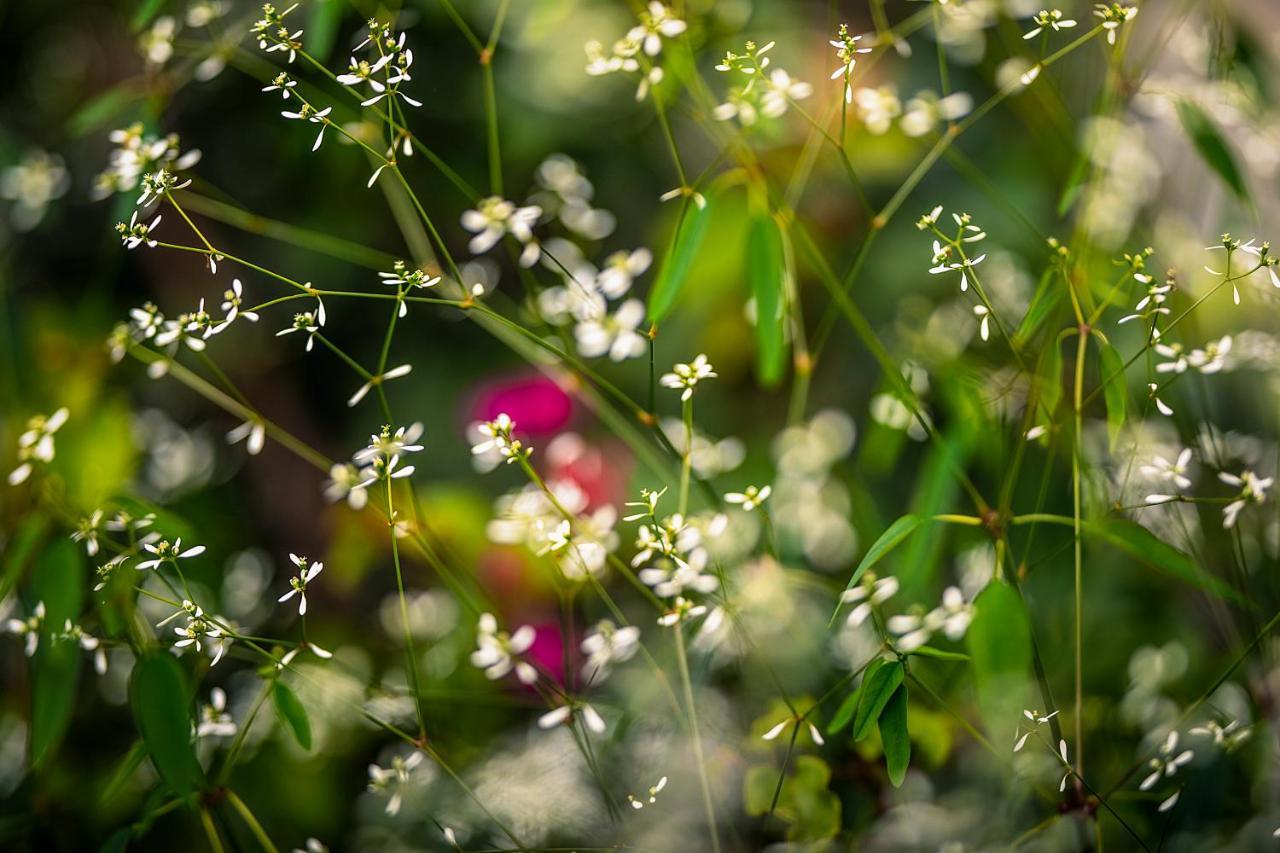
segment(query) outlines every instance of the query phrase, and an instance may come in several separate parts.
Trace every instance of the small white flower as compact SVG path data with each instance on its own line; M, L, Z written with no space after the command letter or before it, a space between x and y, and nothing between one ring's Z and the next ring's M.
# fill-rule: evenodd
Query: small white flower
M1061 10L1055 9L1053 10L1042 10L1033 17L1032 22L1035 26L1023 36L1024 40L1032 39L1041 33L1046 27L1058 32L1063 29L1073 28L1078 24L1075 20L1066 18Z
M413 366L409 364L404 364L389 370L382 374L372 377L357 389L347 402L348 407L353 407L361 401L375 385L380 385L389 380L402 377L409 374Z
M692 397L695 388L701 380L718 377L705 354L700 354L690 363L678 363L674 365L672 372L663 375L660 380L663 387L674 389L683 389L680 400L687 401Z
M549 729L567 722L576 714L580 716L589 730L598 735L606 733L606 725L603 719L593 707L588 704L579 702L579 703L561 705L539 717L537 724L539 728Z
M596 284L602 294L610 299L618 299L627 293L636 278L643 274L651 265L653 257L649 249L641 248L633 251L620 251L612 253L604 260L604 267L597 277Z
M523 459L527 459L532 452L532 448L526 447L520 440L513 437L515 422L505 413L500 413L494 420L477 424L473 428L483 439L471 447L472 455L481 456L494 452L509 464L516 463Z
M542 209L538 205L518 207L513 203L495 195L481 200L476 209L465 211L461 218L461 226L475 235L469 243L468 249L474 256L486 252L499 242L504 235L510 234L525 247L519 262L527 268L539 259L541 251L533 237L532 228L542 214Z
M99 550L98 536L102 526L104 511L96 508L88 517L83 518L78 522L76 531L71 534L71 540L85 543L86 551L89 556L95 556Z
M1186 475L1192 456L1192 449L1184 448L1174 462L1170 462L1162 456L1158 455L1153 456L1151 464L1140 466L1139 471L1143 475L1152 479L1172 481L1179 490L1184 490L1190 487L1191 481Z
M1030 726L1020 725L1015 733L1016 738L1013 752L1019 752L1024 747L1028 738L1059 713L1057 710L1047 714L1042 714L1038 710L1024 709L1023 713L1025 718L1029 721Z
M652 786L648 790L648 795L647 802L650 804L656 804L657 795L665 788L668 780L668 776L663 776ZM628 793L628 800L634 809L638 810L644 808L644 801Z
M11 486L19 485L28 478L34 469L34 463L50 463L55 457L56 450L54 435L69 418L69 410L63 406L47 417L41 415L33 416L27 421L26 428L19 436L18 445L18 459L20 464L9 474L8 481Z
M24 654L28 657L33 657L38 648L40 633L46 613L44 602L39 600L32 610L30 615L25 619L10 618L6 620L4 626L5 632L20 637L24 637Z
M210 693L210 703L201 707L200 721L197 727L197 737L227 737L234 736L237 732L238 728L231 715L226 709L227 699L225 691L219 687L213 687Z
M157 568L167 563L176 565L176 561L182 559L188 559L204 553L206 549L203 545L196 546L183 550L181 537L171 543L166 539L143 545L144 549L155 556L150 559L138 563L137 569L142 570Z
M484 613L478 619L477 649L471 653L470 659L473 665L483 670L487 679L494 680L501 678L514 670L518 680L527 685L537 681L537 671L532 665L517 658L529 650L535 638L535 630L526 624L510 634L498 630L496 619L492 614Z
M657 620L659 625L666 627L676 626L680 623L697 617L706 613L708 608L704 605L697 605L682 596L678 596L673 603L672 608L665 613Z
M360 510L367 504L368 496L367 491L359 485L363 479L359 471L354 465L347 463L336 463L330 469L329 478L326 482L324 493L327 500L333 502L345 499L350 507L355 510Z
M246 447L249 455L258 455L263 449L265 442L265 426L264 421L254 418L243 423L228 432L225 438L230 445L246 440Z
M1234 526L1240 513L1247 504L1254 503L1263 503L1266 499L1266 491L1273 483L1274 478L1259 478L1250 470L1244 470L1238 476L1225 472L1220 472L1218 476L1223 483L1240 489L1239 496L1223 509L1223 526L1228 529Z
M306 557L290 553L289 557L291 561L299 571L290 581L291 589L277 600L282 603L295 595L299 595L299 615L305 615L307 611L307 605L306 592L308 583L316 577L323 569L323 562L309 563Z
M1177 751L1178 743L1178 734L1176 730L1170 732L1161 746L1159 755L1149 761L1150 772L1139 785L1139 790L1145 791L1151 789L1163 777L1171 777L1177 773L1179 768L1189 763L1195 755L1192 750Z
M732 492L724 495L724 499L727 503L741 505L742 509L749 512L762 505L771 495L772 487L768 485L758 488L751 484L742 492Z
M608 354L611 360L618 362L643 355L647 350L647 338L637 330L645 319L645 305L638 299L630 299L623 303L612 315L604 314L598 318L589 318L575 325L574 333L579 352L588 359Z
M385 808L385 813L394 817L400 810L403 798L403 789L410 780L414 771L424 761L425 753L415 750L406 757L399 756L393 757L391 767L384 768L372 763L368 767L369 782L368 789L371 793L389 794L388 802Z
M899 588L899 581L893 577L877 578L873 572L866 572L859 584L841 593L841 602L855 604L847 619L848 624L853 627L861 626L871 614L874 608L883 603L896 594Z

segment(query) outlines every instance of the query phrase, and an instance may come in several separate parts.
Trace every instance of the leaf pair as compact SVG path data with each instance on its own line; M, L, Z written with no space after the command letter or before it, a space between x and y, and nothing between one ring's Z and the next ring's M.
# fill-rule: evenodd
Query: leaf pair
M907 688L904 682L906 669L901 662L878 658L867 667L861 687L844 700L826 729L830 735L838 733L852 722L854 741L863 740L871 734L873 727L878 727L882 742L890 781L896 787L902 783L910 758L910 742L907 717Z

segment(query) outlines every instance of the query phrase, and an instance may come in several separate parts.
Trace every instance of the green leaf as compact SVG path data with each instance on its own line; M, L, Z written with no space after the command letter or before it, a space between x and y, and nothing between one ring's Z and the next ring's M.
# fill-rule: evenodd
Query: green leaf
M1036 334L1048 319L1062 298L1065 288L1056 273L1056 269L1050 266L1042 275L1030 305L1014 333L1014 343L1020 348L1026 345Z
M1187 99L1178 99L1177 111L1183 127L1200 156L1206 163L1240 199L1248 199L1248 191L1233 154L1215 125L1199 106Z
M150 23L161 10L164 6L165 0L142 0L138 5L130 24L131 29L135 32L139 31Z
M43 513L33 511L19 524L16 530L5 544L3 577L0 577L0 600L4 600L21 579L37 547L41 543L49 525L49 517Z
M63 539L52 543L36 560L29 588L31 605L41 601L46 609L38 647L32 659L32 719L30 733L31 766L39 766L51 754L64 735L76 704L75 699L83 653L76 642L54 636L61 633L67 620L78 621L83 602L84 576L82 556L73 542Z
M853 727L853 736L856 742L869 736L881 713L897 688L902 684L905 674L903 666L899 661L892 661L868 673L859 692L859 700Z
M648 320L654 324L663 319L674 304L684 285L709 223L713 205L709 199L706 206L701 208L691 201L686 203L670 249L657 276L649 297Z
M123 123L125 114L144 97L133 82L122 83L93 96L73 113L67 121L68 129L73 137L81 137L98 130L109 124L119 122Z
M969 656L961 653L944 651L927 645L916 648L908 654L950 661L964 662L970 660Z
M828 724L826 730L829 735L833 735L843 730L852 720L857 707L858 691L853 689L845 698Z
M1123 361L1112 345L1095 336L1099 350L1101 378L1106 405L1109 442L1113 449L1126 420L1126 401L1127 397Z
M979 701L988 732L998 742L1003 742L1004 736L1012 732L1021 711L1026 706L1025 697L1031 676L1032 638L1029 619L1024 602L1016 590L1001 580L993 580L974 601L975 615L966 635L966 639L975 674Z
M1107 519L1096 521L1086 521L1084 525L1086 533L1108 542L1139 561L1227 600L1244 605L1247 601L1232 587L1206 571L1188 555L1161 540L1144 527L1127 519Z
M157 772L168 787L180 796L188 796L204 786L205 777L192 745L191 695L184 670L173 656L162 652L156 652L140 658L134 667L130 683L130 701L135 722Z
M1055 340L1042 353L1037 369L1036 382L1040 404L1038 419L1050 417L1057 408L1062 396L1062 380L1063 360L1060 340Z
M306 33L306 44L308 53L323 63L330 57L342 16L344 0L313 0Z
M99 795L101 803L108 804L119 792L148 754L144 741L137 740L121 760L111 777Z
M894 692L885 706L878 722L889 778L894 787L899 787L904 779L910 760L911 746L908 728L908 696L906 684L901 684Z
M312 739L310 722L305 708L294 691L278 679L273 688L273 700L278 715L290 730L298 744L305 750L311 750Z
M908 514L899 518L872 544L855 570L846 586L846 591L853 588L865 573L908 537L921 524L922 519L912 514ZM836 611L832 616L829 624L834 623L839 608L838 604Z
M784 296L786 270L781 236L775 220L766 213L752 217L747 234L746 270L756 308L757 375L762 385L770 388L782 379L786 363L785 336L786 306Z
M1081 147L1076 155L1071 172L1059 200L1057 211L1058 217L1064 217L1074 204L1080 193L1089 174L1092 162L1086 148Z

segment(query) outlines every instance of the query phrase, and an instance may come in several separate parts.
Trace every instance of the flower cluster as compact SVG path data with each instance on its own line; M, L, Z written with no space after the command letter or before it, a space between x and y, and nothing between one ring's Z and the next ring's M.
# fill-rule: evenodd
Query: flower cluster
M125 128L112 131L108 138L116 146L109 155L108 168L95 179L94 198L102 199L116 193L128 192L137 187L143 176L161 173L169 174L191 168L199 162L202 153L197 149L181 152L177 133L162 136L146 133L141 122Z
M69 417L69 410L63 406L47 417L40 415L34 416L27 421L26 429L20 434L18 441L18 465L8 475L8 483L12 486L17 486L28 479L38 464L47 464L53 461L56 451L54 436Z
M723 122L735 118L744 126L754 126L760 116L775 118L784 114L790 105L812 95L812 85L795 79L784 69L776 68L766 73L771 61L767 54L774 46L774 41L758 47L754 42L748 41L741 55L729 51L715 69L722 72L739 71L748 77L746 84L730 88L726 101L715 108L712 115Z
M655 62L662 50L664 39L672 39L687 31L687 22L675 16L673 10L657 0L652 0L640 15L640 23L633 27L607 51L599 41L591 40L584 45L588 60L586 72L594 77L615 73L639 73L641 77L636 93L636 101L645 100L652 86L659 84L663 78L663 69Z

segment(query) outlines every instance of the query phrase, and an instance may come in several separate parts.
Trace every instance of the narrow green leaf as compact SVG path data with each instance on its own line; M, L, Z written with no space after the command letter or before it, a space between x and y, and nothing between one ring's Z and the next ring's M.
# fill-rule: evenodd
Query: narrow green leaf
M1073 167L1059 200L1057 211L1058 217L1064 217L1074 204L1080 193L1089 174L1092 161L1086 148L1082 147L1077 153L1074 162Z
M93 96L74 112L67 121L68 130L73 137L82 137L113 123L125 123L126 114L144 97L133 82L126 82L115 86Z
M1003 581L993 580L974 601L975 615L966 636L977 685L979 704L989 734L998 742L1003 742L1006 735L1011 737L1019 715L1026 706L1025 698L1031 677L1031 629L1026 607L1017 591Z
M111 801L137 769L148 754L146 744L138 739L120 761L110 779L100 793L99 799L102 804L107 804Z
M899 661L892 661L867 674L859 693L859 700L853 726L853 736L855 740L861 740L870 735L885 706L903 681L905 673L903 666Z
M1233 154L1212 120L1192 101L1180 98L1177 103L1177 111L1183 127L1201 158L1227 185L1240 199L1247 199L1249 194Z
M857 707L858 691L855 689L848 694L841 703L826 728L827 735L837 734L850 724Z
M306 44L308 53L322 62L326 61L331 55L345 4L344 0L312 0L308 25L306 29Z
M747 233L746 270L756 308L757 375L761 383L767 387L775 385L783 376L786 361L785 338L786 305L784 295L786 269L784 262L782 240L775 220L765 212L752 217Z
M905 684L901 684L896 689L884 707L878 722L889 778L894 787L898 787L902 784L910 761L911 747L908 729L908 692Z
M846 590L852 589L866 572L906 539L921 524L922 519L912 514L908 514L899 518L872 544L855 570L846 586ZM829 624L834 623L839 608L838 604Z
M1039 417L1047 417L1055 411L1061 399L1062 393L1062 380L1063 360L1060 340L1055 340L1042 352L1037 369L1037 384L1041 408Z
M1186 554L1161 540L1144 527L1127 519L1107 519L1084 522L1085 532L1115 546L1137 560L1183 581L1215 594L1221 598L1240 604L1246 603L1244 598L1232 587L1211 574Z
M32 766L39 766L51 754L64 735L76 704L75 698L83 654L76 642L55 636L61 633L67 620L77 621L83 604L84 574L82 556L73 542L63 539L53 542L36 560L29 587L31 606L40 601L46 608L38 649L32 659L32 719L30 733L30 751Z
M298 744L305 750L311 750L312 739L310 723L306 710L294 691L278 679L273 688L274 705L281 720L289 728Z
M1042 275L1030 304L1014 334L1015 346L1023 347L1032 339L1044 324L1061 300L1065 290L1054 269L1051 265Z
M184 670L172 655L157 652L140 658L134 666L130 684L130 701L135 722L157 772L168 787L181 796L191 795L205 784L205 778L192 744L191 695Z
M653 324L661 321L672 307L684 285L708 226L713 205L709 199L706 206L701 208L692 202L687 203L669 251L661 267L649 296L648 318Z
M908 654L950 661L964 662L970 660L969 656L961 653L945 651L927 645L916 648Z
M27 515L5 545L3 577L0 577L0 600L4 600L12 589L18 584L49 525L49 517L43 513L33 512Z
M1100 380L1104 383L1103 388L1106 406L1109 443L1113 449L1126 420L1126 401L1127 397L1123 361L1112 345L1094 336L1099 349Z

